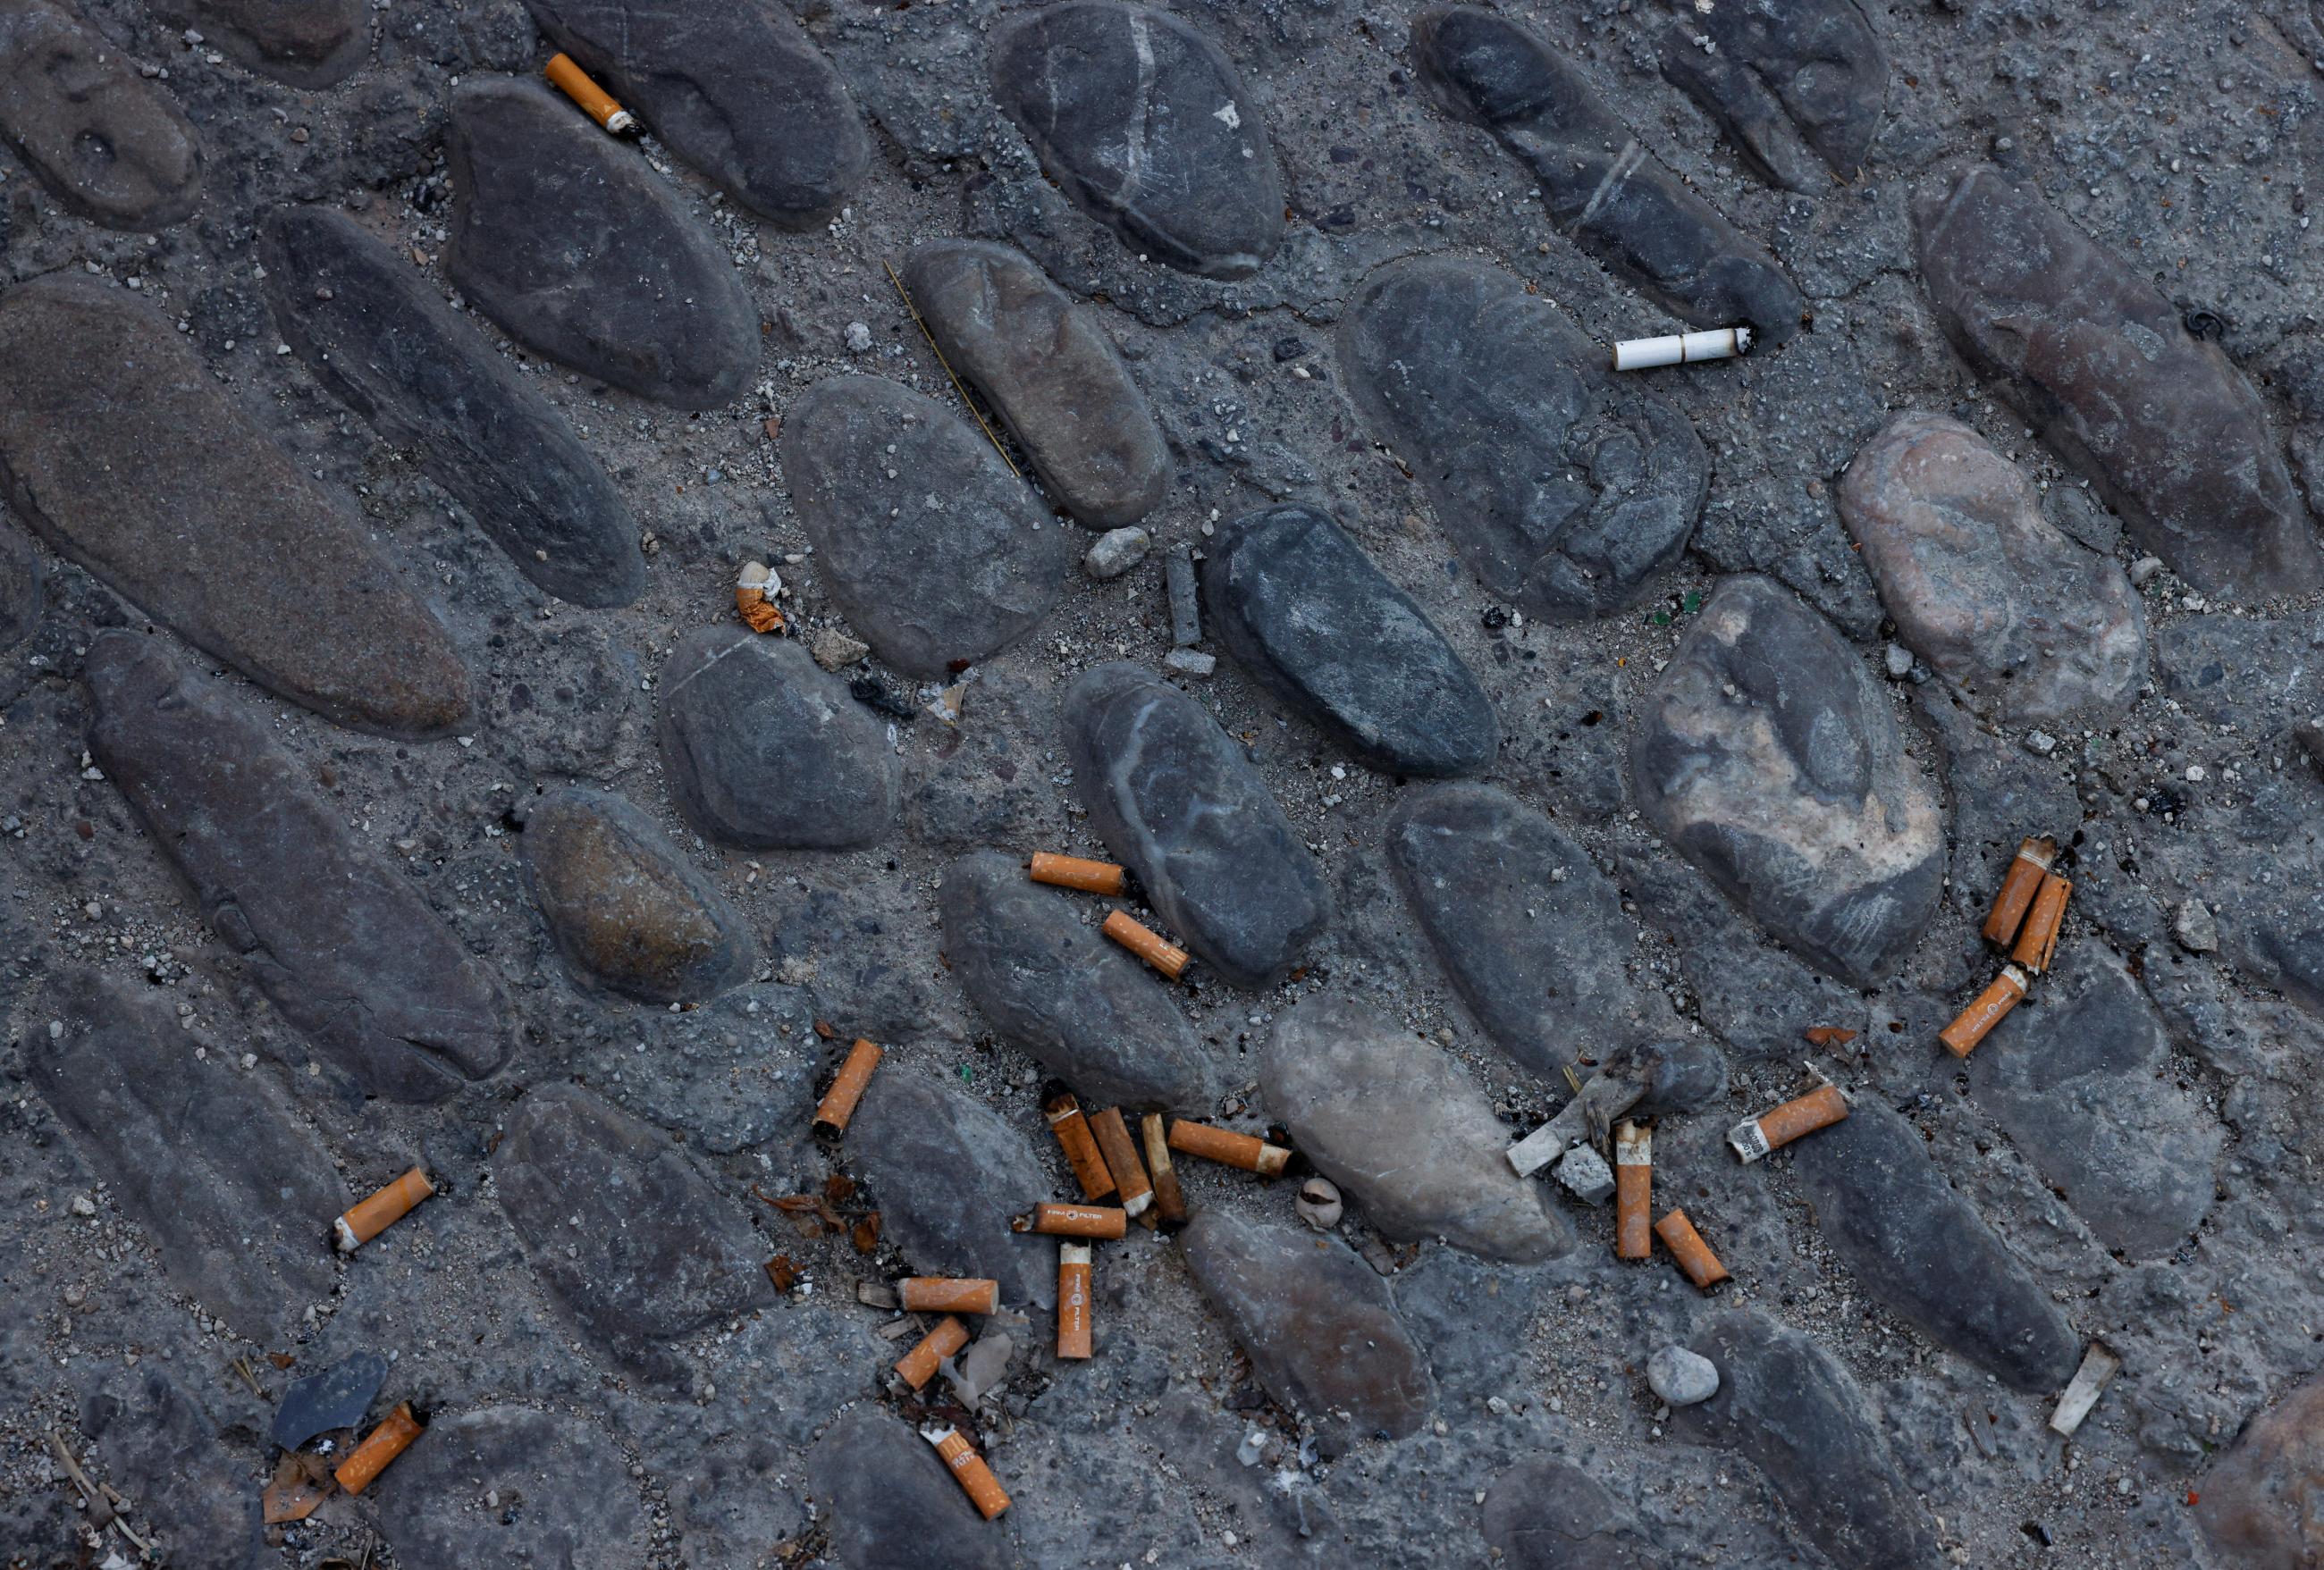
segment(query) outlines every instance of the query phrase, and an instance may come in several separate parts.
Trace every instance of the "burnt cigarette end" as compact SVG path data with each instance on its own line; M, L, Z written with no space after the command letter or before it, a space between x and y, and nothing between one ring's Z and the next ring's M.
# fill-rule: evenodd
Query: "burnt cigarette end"
M425 1170L415 1166L383 1188L355 1205L335 1220L333 1230L338 1250L345 1253L353 1253L438 1191Z
M1254 1136L1179 1118L1171 1123L1167 1143L1174 1150L1270 1177L1283 1174L1293 1152Z
M1073 1094L1060 1088L1045 1101L1045 1113L1085 1198L1095 1200L1117 1193L1117 1184L1097 1144L1088 1122Z
M884 1055L882 1048L866 1039L856 1040L814 1116L813 1127L819 1137L835 1138L844 1133L853 1115L873 1071Z
M2016 934L2045 874L2050 870L2058 850L2054 840L2043 837L2024 838L2010 865L1982 930L1985 939L1998 945L2008 945Z
M1646 1126L1628 1120L1616 1126L1615 1136L1617 1256L1625 1260L1644 1260L1650 1256L1652 1244L1651 1189L1651 1130Z
M2030 982L2024 971L2012 963L1958 1016L1940 1033L1940 1040L1956 1057L1966 1058L2025 996Z
M1655 1223L1654 1230L1692 1283L1704 1290L1719 1282L1729 1279L1729 1273L1705 1242L1683 1209L1673 1209Z
M1028 875L1036 882L1112 897L1122 897L1129 884L1127 868L1111 863L1037 851L1030 858Z
M914 1391L921 1390L938 1370L943 1360L956 1354L967 1344L969 1334L966 1326L959 1318L947 1316L893 1365L896 1373Z
M1153 1202L1153 1190L1119 1108L1108 1108L1089 1119L1092 1131L1120 1198L1121 1208L1133 1218L1144 1213Z
M1090 1291L1092 1267L1092 1248L1088 1243L1070 1242L1061 1244L1057 1296L1058 1309L1056 1356L1065 1360L1084 1360L1093 1355Z
M1155 1196L1155 1210L1159 1223L1174 1228L1185 1225L1188 1217L1182 1189L1176 1177L1167 1141L1163 1114L1148 1112L1141 1119L1141 1141Z
M2053 958L2073 884L2054 871L2045 874L2010 954L2014 963L2034 976L2046 973Z
M920 1430L982 1516L989 1520L1008 1510L1010 1501L986 1464L964 1438L950 1425L934 1425Z
M1190 961L1186 951L1167 941L1120 910L1115 910L1109 914L1101 928L1104 934L1130 951L1168 979L1177 980Z
M399 1404L337 1468L333 1475L342 1489L350 1495L360 1493L424 1431L424 1425L409 1403Z

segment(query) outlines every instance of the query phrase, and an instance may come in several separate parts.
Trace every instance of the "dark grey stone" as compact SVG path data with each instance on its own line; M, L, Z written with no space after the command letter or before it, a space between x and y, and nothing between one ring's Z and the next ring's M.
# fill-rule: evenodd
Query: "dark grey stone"
M802 987L764 983L739 988L697 1008L639 1016L575 1065L590 1084L649 1121L686 1131L690 1143L715 1154L727 1154L783 1137L800 1143L827 1074L821 1066L815 998Z
M1368 425L1416 473L1443 530L1486 591L1541 619L1570 620L1606 615L1633 601L1682 555L1707 492L1710 463L1691 425L1634 377L1613 378L1602 350L1511 274L1485 263L1441 256L1393 262L1372 276L1351 302L1338 335L1352 395Z
M226 1449L218 1426L192 1394L148 1360L143 1367L103 1373L81 1402L80 1426L97 1447L95 1474L134 1502L132 1519L142 1537L152 1537L171 1570L255 1570L271 1555L264 1543L258 1488L245 1477L244 1465Z
M253 714L175 661L159 638L119 629L92 641L84 671L95 712L87 743L99 766L146 822L156 846L181 872L204 917L280 1012L328 1060L370 1093L401 1102L436 1102L498 1070L510 1051L504 1005L485 968L467 953L404 874L352 837L342 811L316 795L304 766L281 750Z
M1881 118L1889 71L1878 38L1856 0L1735 0L1710 7L1689 6L1663 45L1663 76L1695 98L1753 166L1773 183L1806 193L1829 190L1832 176L1850 180L1864 164Z
M1316 862L1245 755L1199 703L1135 666L1117 663L1094 666L1074 684L1065 699L1065 727L1078 787L1095 829L1117 858L1131 869L1152 906L1191 950L1233 985L1257 988L1279 979L1331 920L1331 898Z
M850 697L844 683L817 668L805 648L787 638L761 638L733 625L704 628L680 639L663 666L658 727L660 749L673 795L698 831L742 849L841 849L870 843L886 834L897 806L900 771L879 721Z
M2128 704L2147 674L2144 620L2137 595L2116 562L2077 546L2047 521L2032 479L1969 427L1948 417L1918 412L1898 415L1857 454L1837 489L1838 509L1906 647L1962 690L1973 706L2021 721L2054 722L2083 710L2109 711Z
M1495 1480L1484 1500L1481 1527L1484 1541L1500 1556L1496 1563L1511 1570L1658 1570L1663 1564L1632 1513L1579 1466L1553 1457L1538 1456L1512 1466Z
M269 223L261 249L273 318L286 341L330 391L364 418L384 440L412 451L422 472L463 506L524 576L548 592L584 607L608 607L633 601L646 585L637 522L599 464L549 402L511 370L474 326L456 318L421 274L344 214L293 207Z
M793 406L780 430L781 465L826 588L854 629L882 660L904 673L931 679L994 654L1029 632L1048 613L1073 565L1075 542L973 427L932 399L881 377L847 375L820 381Z
M1692 1349L1718 1365L1720 1390L1706 1401L1674 1413L1671 1425L1679 1438L1734 1451L1760 1469L1803 1534L1836 1565L1895 1570L1932 1570L1942 1562L1932 1521L1904 1479L1856 1382L1840 1363L1803 1334L1752 1309L1721 1313L1693 1341Z
M1415 1433L1426 1419L1437 1396L1426 1358L1396 1314L1387 1286L1372 1268L1337 1239L1319 1238L1309 1230L1252 1221L1218 1208L1200 1211L1179 1238L1195 1281L1250 1360L1258 1382L1274 1400L1314 1423L1319 1446L1333 1455L1380 1431L1394 1438Z
M314 1437L335 1429L360 1428L391 1367L387 1357L376 1352L360 1351L346 1356L329 1367L293 1382L279 1401L270 1435L276 1446L287 1450L298 1450Z
M1191 545L1180 544L1170 547L1164 559L1165 584L1174 647L1181 649L1193 647L1202 640L1202 611Z
M1011 431L1056 500L1084 527L1106 530L1133 524L1162 501L1173 476L1169 448L1143 392L1130 375L1093 308L1076 302L1019 252L1005 245L974 241L936 241L915 248L903 273L915 302L951 367L978 389Z
M150 9L175 26L200 31L205 41L251 69L300 87L320 88L335 86L364 64L369 47L367 8L360 0L152 0Z
M1973 1097L2107 1245L2141 1259L2167 1254L2190 1235L2211 1207L2224 1132L2201 1103L2174 1084L2167 1032L2137 985L2103 945L2087 936L2066 944L2038 991L1985 1038L1968 1063Z
M430 737L452 730L469 712L469 678L442 627L348 514L258 429L159 312L95 278L52 272L0 298L0 478L14 512L63 554L181 637L266 687L341 724L397 737Z
M1926 1336L2019 1391L2053 1392L2073 1373L2081 1348L2063 1316L1965 1197L1952 1189L1914 1126L1868 1095L1858 1097L1847 1119L1793 1145L1795 1171L1825 1241L1863 1289Z
M532 807L520 841L530 887L567 962L586 978L625 996L653 1003L705 1001L748 978L756 951L742 917L699 870L688 866L642 812L612 793L575 787Z
M994 97L1022 131L1049 175L1088 215L1114 230L1127 245L1179 271L1225 280L1247 277L1264 265L1283 241L1285 193L1259 108L1227 57L1206 38L1164 12L1110 0L1066 0L1008 23L991 41L991 69Z
M1412 27L1412 56L1447 112L1489 130L1540 180L1544 208L1554 227L1683 319L1704 328L1749 323L1767 345L1781 344L1800 331L1806 302L1773 259L1659 162L1591 89L1584 77L1530 30L1481 7L1460 6L1428 13Z
M492 1165L495 1189L536 1275L592 1334L623 1361L659 1379L674 1381L683 1367L670 1344L717 1321L772 1303L775 1292L762 1265L770 1253L734 1200L705 1179L665 1135L576 1085L551 1085L530 1089L510 1114Z
M2200 589L2252 598L2305 592L2324 583L2324 559L2255 390L2219 348L2186 332L2179 308L2039 197L1984 168L1970 170L1950 193L1931 189L1915 207L1921 273L1939 318L1958 350L2004 394L2067 464L2084 475L2124 520L2129 537Z
M1021 858L989 851L956 861L946 870L939 900L947 959L975 1005L1003 1036L1070 1084L1094 1106L1173 1109L1206 1115L1215 1090L1213 1060L1157 977L1085 920L1073 899L1031 882Z
M843 81L784 6L758 4L694 5L669 0L525 0L535 21L555 47L572 57L678 155L754 212L789 230L812 229L835 215L871 163L871 140Z
M615 1437L566 1416L521 1407L488 1405L440 1417L374 1483L377 1520L401 1564L422 1570L438 1567L497 1565L515 1570L627 1570L650 1559L652 1524Z
M203 156L197 133L165 89L141 78L131 58L67 10L42 0L13 0L0 18L0 135L45 187L78 215L118 229L159 230L183 219L193 211L201 180Z
M932 1565L967 1570L1002 1570L1012 1562L1004 1517L1000 1526L985 1523L933 1448L910 1425L879 1406L867 1403L850 1409L818 1439L807 1459L807 1490L829 1525L832 1551L843 1570L921 1570Z
M1903 753L1897 719L1876 680L1829 623L1769 579L1748 575L1722 580L1657 683L1630 742L1634 794L1648 822L1746 913L1807 962L1853 986L1870 987L1899 966L1934 914L1944 865L1943 820L1937 796Z
M254 1341L290 1334L306 1308L332 1295L337 1277L321 1241L330 1220L353 1202L328 1153L264 1076L244 1072L217 1052L198 1060L195 1042L149 987L132 993L87 969L60 978L24 1038L27 1073L88 1161L112 1188L124 1211L143 1226L173 1282L205 1308ZM50 1020L64 1026L58 1036L44 1027Z
M40 621L45 604L44 573L40 558L26 539L12 528L0 528L0 652L10 648L32 634Z
M1329 994L1307 997L1278 1017L1259 1067L1267 1107L1287 1126L1295 1147L1352 1198L1369 1223L1389 1238L1410 1242L1435 1238L1486 1258L1531 1264L1570 1251L1574 1234L1562 1215L1545 1207L1545 1189L1517 1175L1505 1155L1510 1138L1489 1101L1447 1052L1361 1005Z
M883 1216L883 1234L917 1273L995 1279L1005 1304L1048 1306L1054 1301L1054 1251L1046 1239L1011 1233L1009 1220L1052 1196L1052 1184L1026 1141L985 1106L947 1084L890 1060L877 1070L850 1127L847 1146L850 1166L868 1186Z
M1581 1042L1601 1051L1627 1041L1646 1040L1667 1024L1628 978L1625 962L1635 943L1616 888L1582 849L1550 821L1496 787L1463 782L1405 792L1388 820L1387 849L1399 890L1456 990L1492 1042L1512 1060L1543 1078L1558 1080Z
M759 361L758 317L730 262L633 151L620 145L543 86L503 78L470 81L453 91L445 152L456 198L446 262L450 277L473 305L519 340L576 370L645 398L688 409L712 409L743 392Z
M1268 691L1311 720L1368 767L1388 773L1434 777L1476 773L1493 761L1500 740L1498 720L1482 687L1420 607L1379 568L1329 514L1304 506L1281 506L1247 516L1229 526L1207 555L1204 570L1204 607L1218 639Z
M1655 1117L1698 1111L1725 1096L1729 1079L1724 1057L1715 1042L1697 1037L1646 1042L1600 1055L1600 1077L1615 1077L1640 1088L1640 1099L1632 1106L1636 1116Z

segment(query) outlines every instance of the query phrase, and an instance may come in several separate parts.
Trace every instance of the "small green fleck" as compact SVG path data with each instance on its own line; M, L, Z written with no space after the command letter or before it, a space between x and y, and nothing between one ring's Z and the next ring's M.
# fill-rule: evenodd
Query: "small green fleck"
M1698 611L1702 601L1702 596L1700 591L1690 591L1685 594L1683 604L1683 614L1692 614Z
M973 1070L967 1064L960 1067L960 1076L964 1083L973 1083Z
M1651 625L1657 627L1667 627L1671 621L1671 617L1668 612L1657 611L1650 618Z

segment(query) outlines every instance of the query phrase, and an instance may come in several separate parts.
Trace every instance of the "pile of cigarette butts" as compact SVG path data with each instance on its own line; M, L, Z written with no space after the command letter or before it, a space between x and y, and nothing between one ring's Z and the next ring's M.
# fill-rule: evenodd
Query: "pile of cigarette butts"
M2028 993L2031 978L2046 973L2053 958L2072 884L2053 869L2058 849L2053 839L2029 836L2021 842L1982 929L1984 939L2008 950L2008 961L1990 985L1940 1033L1940 1041L1956 1056L1964 1059Z
M1135 1140L1120 1106L1086 1114L1070 1088L1054 1082L1043 1089L1043 1109L1081 1194L1081 1202L1041 1202L1010 1222L1014 1232L1058 1237L1056 1354L1060 1360L1086 1360L1093 1354L1092 1276L1095 1244L1124 1238L1132 1219L1149 1229L1183 1225L1189 1217L1173 1161L1174 1153L1206 1159L1268 1178L1284 1175L1294 1152L1256 1136L1157 1113L1144 1114ZM914 1276L886 1289L859 1289L862 1301L943 1318L892 1366L906 1387L918 1393L971 1338L962 1316L991 1316L1001 1309L996 1280ZM1009 1508L1010 1496L955 1424L933 1421L920 1428L977 1510L989 1520ZM843 1135L883 1053L876 1043L856 1041L812 1117L817 1135L833 1141ZM1126 898L1131 886L1126 868L1107 863L1038 852L1028 868L1037 882ZM1107 917L1104 931L1165 976L1176 979L1188 958L1117 909Z
M350 1495L360 1494L425 1431L425 1419L408 1400L400 1403L332 1469L318 1456L300 1452L285 1453L262 1496L262 1513L266 1525L304 1520L329 1497L332 1485ZM355 1253L439 1190L424 1170L416 1166L335 1218L332 1228L336 1247L344 1253Z

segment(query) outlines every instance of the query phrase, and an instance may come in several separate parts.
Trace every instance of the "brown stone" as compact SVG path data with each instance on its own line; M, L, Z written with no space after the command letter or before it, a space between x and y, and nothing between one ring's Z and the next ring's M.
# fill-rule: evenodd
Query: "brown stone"
M128 56L60 7L38 0L15 0L0 12L0 134L51 192L84 216L115 228L157 230L187 217L196 202L202 162L197 134L172 98L138 76Z
M2224 1570L2312 1570L2324 1561L2324 1380L2312 1380L2290 1393L2278 1407L2254 1419L2231 1447L2191 1491L2198 1498L2195 1515Z

